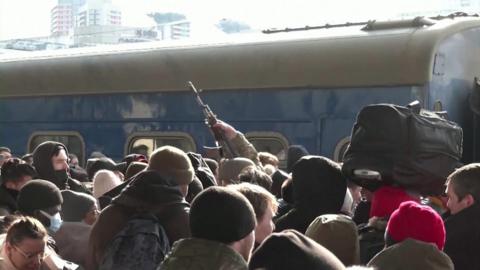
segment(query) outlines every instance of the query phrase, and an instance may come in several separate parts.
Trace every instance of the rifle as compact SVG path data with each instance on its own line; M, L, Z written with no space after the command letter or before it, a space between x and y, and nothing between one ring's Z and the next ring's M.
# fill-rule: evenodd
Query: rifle
M210 108L209 105L205 104L201 98L200 95L201 90L197 90L191 81L187 82L189 88L193 91L196 97L197 104L200 106L205 117L205 123L209 128L211 132L215 139L215 143L217 147L220 151L221 156L223 156L223 152L220 148L219 141L223 141L226 145L227 149L233 157L238 157L238 155L231 144L231 142L227 139L222 131L217 131L212 128L218 121L216 116Z

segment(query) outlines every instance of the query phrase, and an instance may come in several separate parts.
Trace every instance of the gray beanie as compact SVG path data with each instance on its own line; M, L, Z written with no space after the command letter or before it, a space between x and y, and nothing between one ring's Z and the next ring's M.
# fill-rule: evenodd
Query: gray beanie
M256 220L253 208L249 201L240 192L224 187L212 186L203 191L193 200L190 211L190 223L191 233L193 237L215 241L227 244L243 239L255 229L256 225Z
M96 199L92 196L87 194L73 191L69 190L65 190L61 192L64 202L63 200L62 208L61 212L63 220L69 222L81 222L96 203Z

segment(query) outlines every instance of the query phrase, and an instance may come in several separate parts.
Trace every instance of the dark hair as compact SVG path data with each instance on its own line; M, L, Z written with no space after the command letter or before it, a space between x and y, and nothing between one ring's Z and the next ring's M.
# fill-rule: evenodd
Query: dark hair
M11 149L7 147L1 146L0 148L0 152L7 152L11 154Z
M273 182L270 176L267 174L251 166L249 166L242 170L238 177L239 181L241 182L245 182L255 184L261 186L269 191L271 190L272 182Z
M10 158L3 164L1 168L1 172L3 183L10 182L15 182L19 181L21 177L26 176L31 176L33 179L37 174L35 168L31 165L26 163L22 160L17 158Z
M463 199L466 195L471 194L474 198L477 203L480 199L480 163L473 163L464 166L456 170L448 176L446 184L452 183L453 189L459 200Z
M58 156L61 150L65 150L66 153L68 153L67 149L64 146L60 145L56 145L52 154L52 157L57 156Z
M5 242L11 245L17 245L25 239L27 238L34 239L46 239L47 235L48 235L46 230L42 223L36 219L31 217L27 217L23 216L24 217L20 217L11 224L7 231Z

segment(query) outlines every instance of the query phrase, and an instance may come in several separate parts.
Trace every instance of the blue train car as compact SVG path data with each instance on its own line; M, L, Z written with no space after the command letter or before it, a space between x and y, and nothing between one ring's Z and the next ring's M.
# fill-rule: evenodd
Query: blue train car
M10 146L17 156L30 151L43 140L51 139L63 142L84 161L92 152L99 151L118 160L130 152L148 153L160 145L171 144L188 151L203 152L202 146L214 144L209 131L204 124L203 116L186 84L190 80L203 89L202 96L218 116L246 134L259 150L269 150L284 159L286 147L291 144L303 144L311 153L323 155L339 160L349 141L349 136L357 113L363 106L374 103L388 103L405 104L418 99L426 109L448 111L450 119L459 123L464 129L464 161L476 160L479 148L475 134L476 120L468 105L468 98L474 87L474 78L480 74L480 18L461 17L437 20L422 18L407 21L371 22L364 25L253 36L251 40L195 45L184 43L167 46L160 42L124 46L87 48L0 58L0 145Z

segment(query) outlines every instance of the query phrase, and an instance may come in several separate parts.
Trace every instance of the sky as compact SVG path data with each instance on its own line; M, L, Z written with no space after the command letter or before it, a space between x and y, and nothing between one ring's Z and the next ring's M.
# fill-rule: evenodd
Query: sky
M459 0L362 0L270 0L111 0L113 4L118 6L122 12L122 24L128 26L153 26L153 20L144 15L153 12L176 12L184 14L193 24L210 27L223 18L233 19L244 22L255 29L259 29L310 26L328 23L353 22L374 19L378 20L392 18L401 13L428 11L432 11L432 7L438 8L456 4ZM48 36L50 32L50 11L56 4L58 0L0 0L0 40L18 38ZM480 0L469 0L473 2L480 2Z

